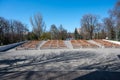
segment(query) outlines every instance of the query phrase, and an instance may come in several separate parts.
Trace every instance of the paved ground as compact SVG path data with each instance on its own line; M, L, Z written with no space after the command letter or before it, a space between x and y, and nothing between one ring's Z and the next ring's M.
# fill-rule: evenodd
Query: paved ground
M48 41L44 41L40 42L40 44L37 49L39 49Z
M50 50L17 50L19 51L12 50L5 52L1 52L0 55L0 80L41 80L41 79L44 80L69 80L73 79L78 80L119 80L120 78L120 61L119 57L120 53L120 49L110 48L103 48L93 49L89 48L87 49L68 49L62 50L64 49Z
M72 49L73 49L73 47L70 41L64 41L64 42L67 47L67 48Z

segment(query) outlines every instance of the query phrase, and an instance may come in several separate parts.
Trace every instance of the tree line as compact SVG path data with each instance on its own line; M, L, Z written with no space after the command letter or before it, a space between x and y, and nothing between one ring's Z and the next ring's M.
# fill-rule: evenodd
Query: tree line
M62 26L62 24L58 27L54 24L51 25L50 30L46 31L46 26L44 20L43 22L43 18L41 14L39 13L36 14L32 17L30 18L30 22L32 26L32 32L29 33L28 38L28 39L33 40L31 39L44 40L49 40L47 39L58 40L58 39L61 40L65 40L67 37L67 30L63 28L65 27Z
M32 26L32 32L29 32L28 35L28 39L31 40L37 39L38 40L64 40L69 39L67 40L72 39L74 39L74 33L73 32L71 33L67 31L68 30L64 28L62 24L59 25L61 26L57 26L54 24L51 25L49 30L47 32L46 30L46 26L44 20L43 22L43 18L41 14L39 13L36 14L32 17L30 17L30 22Z
M28 30L27 26L21 22L16 20L8 20L2 17L0 17L0 45L4 45L12 43L19 42L27 39L26 38L27 33L26 33Z
M115 5L113 9L109 10L108 13L109 16L100 21L99 16L97 15L91 14L87 14L83 16L82 15L81 24L80 33L79 35L77 31L76 33L76 28L74 32L75 38L76 39L104 39L106 38L112 40L120 40L120 1L118 1Z

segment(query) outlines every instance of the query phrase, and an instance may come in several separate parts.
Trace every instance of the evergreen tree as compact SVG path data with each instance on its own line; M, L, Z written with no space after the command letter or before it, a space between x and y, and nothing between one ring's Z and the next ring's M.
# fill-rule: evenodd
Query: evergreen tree
M120 30L119 28L118 37L119 42L120 40Z
M74 35L75 39L79 39L79 35L77 29L78 28L75 28Z

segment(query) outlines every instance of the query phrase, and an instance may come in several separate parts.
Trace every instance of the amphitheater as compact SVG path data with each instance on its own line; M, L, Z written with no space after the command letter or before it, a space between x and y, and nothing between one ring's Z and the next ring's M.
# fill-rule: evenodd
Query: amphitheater
M104 40L97 39L95 40L72 40L68 41L58 40L54 40L40 41L34 41L36 40L32 41L28 41L25 43L17 47L16 46L16 50L36 50L34 49L38 50L42 50L53 49L73 49L88 48L120 48L120 45L118 41L118 43L114 41Z
M120 78L120 42L108 40L103 40L97 39L95 40L69 40L71 41L63 40L57 40L37 41L27 41L21 45L4 52L0 52L0 79L3 80L119 80Z

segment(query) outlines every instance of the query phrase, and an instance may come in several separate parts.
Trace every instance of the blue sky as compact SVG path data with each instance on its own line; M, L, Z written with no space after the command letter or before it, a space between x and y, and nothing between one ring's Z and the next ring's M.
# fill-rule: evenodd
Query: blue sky
M113 8L117 0L0 0L0 16L10 20L11 19L18 20L28 25L30 30L32 29L31 26L29 18L33 16L33 15L37 13L41 13L46 24L47 28L48 31L50 27L53 24L55 24L58 28L60 24L62 24L64 28L71 32L73 32L76 26L78 29L80 26L80 19L81 19L83 15L91 13L92 14L99 15L101 19L108 16L108 10Z

